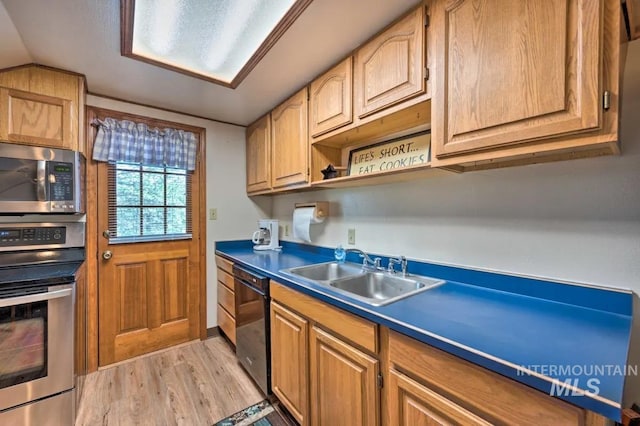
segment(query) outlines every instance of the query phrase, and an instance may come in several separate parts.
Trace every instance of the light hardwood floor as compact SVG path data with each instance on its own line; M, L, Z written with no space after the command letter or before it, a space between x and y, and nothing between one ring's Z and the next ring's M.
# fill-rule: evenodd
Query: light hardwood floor
M230 415L264 399L260 392L238 363L228 343L220 336L200 342L196 342L155 354L140 358L88 375L75 426L96 425L198 425L209 426Z

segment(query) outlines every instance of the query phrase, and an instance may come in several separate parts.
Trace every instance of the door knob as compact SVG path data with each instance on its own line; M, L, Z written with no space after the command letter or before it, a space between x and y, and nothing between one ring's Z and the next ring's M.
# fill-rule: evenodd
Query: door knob
M106 252L105 250L102 254L103 259L108 260L112 258L112 252L108 250Z
M102 234L104 238L109 239L110 237L110 231L108 230L104 230Z

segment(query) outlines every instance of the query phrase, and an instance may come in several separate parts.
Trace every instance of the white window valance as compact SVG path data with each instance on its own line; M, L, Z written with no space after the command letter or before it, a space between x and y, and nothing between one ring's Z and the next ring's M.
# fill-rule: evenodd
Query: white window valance
M150 166L179 168L194 171L196 164L196 156L198 149L198 140L194 133L181 130L167 128L163 129L150 127L143 123L107 118L103 120L94 120L92 123L98 130L93 150L93 160L107 162L120 162L135 163Z

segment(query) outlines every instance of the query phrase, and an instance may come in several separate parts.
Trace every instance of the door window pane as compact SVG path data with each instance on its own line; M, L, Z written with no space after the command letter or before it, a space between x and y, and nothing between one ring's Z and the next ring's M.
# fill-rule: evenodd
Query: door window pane
M186 199L187 201L186 192L186 176L182 175L167 175L167 205L172 206L186 206Z
M119 237L128 237L139 236L141 235L140 228L140 208L117 208L117 228L116 235Z
M164 219L164 208L143 208L143 235L161 235L165 234L164 229L165 220Z
M117 205L140 205L140 180L141 176L140 172L136 172L117 170L116 177L118 183L117 188Z
M167 234L179 234L186 233L187 221L186 222L187 208L167 208Z
M191 210L189 193L191 175L184 170L112 162L109 166L109 221L110 241L117 242L119 238L124 238L119 242L129 242L153 240L191 236Z
M143 205L148 206L163 206L165 194L164 185L165 175L156 173L148 173L142 172L143 190Z

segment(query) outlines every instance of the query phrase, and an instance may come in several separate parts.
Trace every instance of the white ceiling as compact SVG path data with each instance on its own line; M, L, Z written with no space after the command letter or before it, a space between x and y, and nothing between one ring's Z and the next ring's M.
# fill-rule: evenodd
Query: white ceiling
M0 68L5 68L33 61L30 56L8 14L2 2L0 2L0 40L3 40L0 44Z
M34 62L86 74L90 92L238 124L247 125L288 97L418 2L413 0L314 0L271 50L236 89L230 89L131 59L120 56L120 0L0 0L0 68ZM8 20L2 4L8 13Z

